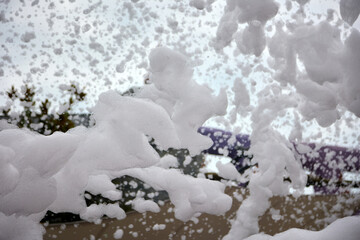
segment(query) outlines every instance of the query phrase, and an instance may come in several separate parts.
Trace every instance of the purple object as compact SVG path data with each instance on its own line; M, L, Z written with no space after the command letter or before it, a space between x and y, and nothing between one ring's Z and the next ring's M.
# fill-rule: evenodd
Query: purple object
M309 171L312 176L321 180L320 183L314 185L315 192L329 194L342 193L340 192L346 190L346 188L341 188L338 184L343 181L342 177L344 172L360 173L360 150L336 146L315 146L317 145L312 143L310 144L294 144L294 151L296 158L300 160L304 168ZM303 152L298 150L304 147L310 150Z
M295 152L296 156L301 162L304 168L308 170L318 176L328 179L341 179L342 175L342 172L346 171L351 172L356 172L360 170L360 149L352 149L343 147L333 146L324 146L316 147L316 144L312 143L310 144L294 144ZM306 153L299 151L299 148L301 145L309 147L311 150L306 152Z
M360 149L353 149L335 146L318 146L313 143L294 144L294 148L292 149L296 158L301 162L304 168L310 172L313 177L324 180L328 183L342 181L342 176L343 172L354 172L360 173ZM247 166L249 166L249 162L245 161L245 157L250 157L243 155L245 151L249 150L251 142L250 141L249 135L238 134L234 138L232 133L230 132L214 128L202 127L197 131L200 133L211 138L214 144L209 149L204 151L204 153L227 156L233 159L233 162L240 173ZM314 186L316 192L320 192L333 193L338 191L337 187L330 188L329 186Z
M245 135L239 134L234 137L236 138L231 138L233 134L230 132L214 128L201 127L197 130L201 134L209 137L213 140L213 145L207 150L204 151L207 153L217 155L225 155L232 158L237 158L239 150L248 150L250 147L250 142L249 135Z
M248 156L244 154L250 147L250 142L249 135L245 135L239 134L234 137L232 133L230 132L214 128L202 127L198 129L199 134L200 133L211 138L214 144L208 149L202 152L210 154L226 156L231 158L232 162L240 173L243 173L245 169L247 169L250 165L250 161L245 161L250 158L251 160L252 156Z

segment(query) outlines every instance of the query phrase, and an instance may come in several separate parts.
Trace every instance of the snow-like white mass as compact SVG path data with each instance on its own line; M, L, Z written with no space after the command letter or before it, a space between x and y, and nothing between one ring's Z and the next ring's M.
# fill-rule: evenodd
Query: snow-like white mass
M250 128L252 166L241 175L233 164L216 163L221 178L248 183L249 195L242 200L225 240L246 239L250 240L311 239L359 239L360 216L354 216L338 219L329 215L329 227L317 232L293 229L271 236L259 233L259 218L270 208L270 198L274 196L301 196L308 181L299 155L317 154L306 142L333 133L332 143L359 148L360 136L360 33L355 27L360 11L359 0L328 1L334 6L313 14L309 7L317 0L230 0L224 1L196 0L155 3L151 1L103 1L71 0L56 2L0 1L1 46L0 57L0 102L4 111L10 106L19 107L18 102L4 101L5 88L23 83L39 85L38 95L63 102L51 89L58 84L63 91L69 91L66 84L73 82L86 85L95 104L91 109L91 127L78 126L64 133L56 132L47 136L8 124L0 119L0 239L41 239L45 229L39 223L47 211L76 213L85 221L98 223L103 216L120 220L126 217L125 211L117 203L103 203L87 205L85 192L101 195L114 202L125 197L111 180L125 176L137 178L158 191L166 191L174 208L175 218L188 222L200 213L223 215L232 207L232 198L225 193L226 183L183 174L178 168L179 162L171 155L160 156L153 146L161 150L174 149L186 149L194 156L212 147L212 139L197 132L201 126L215 123L224 128L231 128L235 135ZM144 198L140 191L128 204L138 212L160 212L160 204ZM345 171L346 160L354 165L359 159L346 158L333 161L331 174L335 176L338 170ZM135 89L133 95L118 94L125 89L141 85L144 73L146 84ZM52 110L54 115L63 114L70 106L61 103L59 111ZM167 226L161 223L150 226L151 231L165 230ZM115 229L113 235L116 240L124 236L124 229ZM330 163L337 153L328 151L323 158ZM191 165L191 158L186 156L183 166ZM33 109L34 105L22 103L23 107ZM227 149L220 149L224 156L228 154Z
M114 236L115 239L121 239L122 238L124 233L122 229L120 229L116 230L116 231L113 236Z
M156 48L150 56L151 82L158 83L144 88L140 98L124 97L113 91L106 92L100 96L98 104L94 108L93 117L96 124L92 128L77 127L66 133L56 133L49 136L44 136L20 129L8 129L0 132L1 153L4 159L2 164L6 172L4 189L0 202L0 209L5 219L14 214L39 221L47 210L58 212L71 212L80 214L81 218L90 221L95 221L104 215L120 219L124 217L124 211L115 205L105 204L86 206L84 195L85 190L95 194L101 193L113 200L121 199L121 194L109 179L126 175L134 176L158 190L166 190L175 206L175 216L182 220L189 220L195 213L204 212L215 214L224 214L231 207L231 198L224 193L225 186L220 183L184 175L174 169L167 169L153 166L161 161L159 156L149 143L147 136L151 136L159 147L166 149L170 147L176 148L187 147L195 154L211 146L211 140L199 134L197 130L206 119L214 115L223 113L222 106L226 105L223 95L215 98L209 89L194 82L191 78L192 72L185 57L166 48ZM158 207L155 203L138 198L133 201L134 209L140 212L149 211L159 212ZM177 89L183 89L182 94L177 96L171 81L178 82ZM163 101L160 97L152 99L144 96L152 93L164 96ZM206 102L214 102L209 107L200 107ZM170 103L167 109L161 105L166 101ZM179 72L175 66L181 67ZM200 94L198 98L193 95Z

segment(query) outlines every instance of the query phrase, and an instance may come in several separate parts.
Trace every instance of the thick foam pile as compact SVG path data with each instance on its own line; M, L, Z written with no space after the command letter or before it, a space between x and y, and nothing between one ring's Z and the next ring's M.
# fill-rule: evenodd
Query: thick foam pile
M95 125L89 128L77 127L66 133L56 133L49 136L44 136L22 129L8 129L0 132L1 169L2 173L0 208L2 222L12 221L15 228L21 228L23 232L30 231L32 235L39 236L41 227L27 228L22 225L34 225L43 217L47 210L55 212L69 212L78 213L84 219L95 222L104 215L120 219L125 217L124 211L116 204L105 204L86 206L84 195L85 190L95 194L100 193L112 200L118 200L122 196L110 179L127 174L139 178L158 190L166 190L175 206L175 216L182 220L189 220L195 213L204 212L215 214L224 214L230 207L232 202L230 197L224 194L225 186L221 183L184 175L177 170L160 168L160 158L149 142L150 138L154 139L158 147L163 149L174 148L189 148L192 154L196 154L211 145L211 141L196 131L209 117L224 113L223 107L227 105L224 93L217 97L213 96L211 90L194 82L191 78L193 73L184 56L165 48L157 48L150 55L151 74L149 79L154 83L143 89L139 98L125 97L113 91L106 92L100 96L93 113ZM136 199L133 204L141 212L147 210L157 211L159 207L153 202ZM18 232L11 232L5 225L1 225L0 233L10 239ZM213 103L206 107L205 103Z
M20 84L18 80L42 86L38 93L46 92L55 84L75 80L88 86L89 94L98 101L92 109L92 119L95 124L89 128L77 127L65 133L56 132L48 137L0 122L0 239L42 239L43 229L39 222L48 210L55 212L73 212L88 221L97 223L103 215L121 220L126 217L125 211L116 204L86 204L84 193L99 194L113 201L122 199L123 194L111 180L126 175L140 179L155 189L168 191L177 219L187 221L198 213L222 214L231 208L232 198L224 194L225 183L187 176L173 168L179 164L175 158L167 155L161 158L150 143L154 143L159 150L174 149L188 149L192 156L212 146L212 140L198 133L199 128L212 117L228 115L214 121L230 128L239 123L237 116L242 116L251 126L251 142L252 166L241 176L231 164L218 163L219 175L228 179L247 182L250 194L242 203L225 240L251 239L358 239L359 217L350 217L335 222L323 231L315 232L293 229L272 237L259 233L258 220L270 206L269 199L273 196L285 196L292 190L294 197L302 194L306 181L306 175L299 161L291 150L298 143L297 154L316 155L321 147L303 144L303 132L322 127L328 129L335 128L335 144L347 142L339 139L339 132L344 139L352 138L352 147L359 146L360 88L360 32L353 27L360 12L359 0L342 0L335 4L341 10L330 9L317 15L309 12L308 6L317 1L299 0L229 0L225 1L197 0L168 2L136 1L100 1L74 0L49 3L35 0L29 3L25 1L1 1L0 21L3 31L0 35L1 44L0 75L1 85ZM322 150L328 165L317 164L312 167L332 177L347 169L344 159L335 159L336 151ZM160 208L154 201L145 199L139 192L130 204L138 212L159 212ZM147 83L132 96L122 96L117 90L140 84L145 69L148 73ZM293 128L286 138L284 132L277 131L275 125ZM207 85L200 85L200 81L207 81L220 91L216 96ZM125 232L119 229L114 234L114 238L120 239ZM52 92L46 95L54 103L57 99ZM155 224L153 230L165 229L163 224ZM323 130L314 131L314 136L322 136ZM65 111L70 105L63 104L59 112ZM215 150L227 155L228 148ZM4 113L13 102L5 102ZM236 128L233 136L244 130ZM6 95L2 88L0 100ZM235 138L230 138L228 144L234 143ZM199 73L192 69L198 65ZM340 162L339 167L329 167ZM61 90L70 91L62 85Z

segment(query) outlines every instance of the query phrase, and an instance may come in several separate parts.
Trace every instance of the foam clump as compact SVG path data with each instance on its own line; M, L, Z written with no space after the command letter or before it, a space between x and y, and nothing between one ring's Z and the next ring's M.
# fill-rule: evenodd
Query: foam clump
M211 214L220 215L229 210L232 203L232 198L223 193L225 189L225 185L219 182L206 180L208 179L196 178L188 175L184 175L175 169L165 169L157 167L150 167L148 168L135 168L123 171L124 174L130 175L142 180L157 190L164 190L168 192L170 200L175 206L175 217L183 221L188 221L198 212L205 212Z
M342 31L337 25L331 24L329 20L318 21L309 25L305 20L306 15L297 15L292 23L285 25L279 19L278 13L279 7L273 0L261 1L234 0L228 1L217 29L216 37L212 43L215 49L220 52L234 41L241 53L259 57L267 47L272 58L270 62L274 72L274 78L283 86L289 84L294 87L302 98L298 108L306 120L315 119L321 127L328 127L341 118L337 106L343 106L359 117L359 82L356 77L359 73L359 57L358 48L360 40L358 30L352 29L344 41L341 37ZM357 1L340 1L340 8L343 19L351 24L355 21L359 14L359 5ZM270 20L275 22L275 30L271 37L265 32L265 26ZM304 1L299 5L304 6L308 1ZM247 24L238 30L241 23Z
M302 98L298 108L305 119L310 120L315 119L321 127L328 127L341 118L338 109L339 104L345 107L359 117L359 91L360 87L359 83L356 79L359 74L359 67L358 69L359 59L358 46L360 42L360 34L356 29L352 29L350 35L342 42L339 28L330 24L325 21L310 25L305 24L300 21L295 24L293 31L285 33L281 24L276 27L276 32L270 40L268 45L270 55L274 58L275 79L279 81L282 85L290 84L296 88L297 92ZM301 63L305 67L304 72L298 70Z
M30 219L26 217L22 216L18 216L13 215L7 216L0 212L0 239L22 240L24 239L33 240L37 240L42 239L43 231L44 231L43 227Z
M215 97L210 89L205 86L199 85L192 80L192 70L184 56L167 48L156 48L150 55L151 74L150 78L153 83L145 88L138 97L124 97L114 91L103 92L93 110L95 125L89 128L77 127L65 133L56 132L48 137L22 129L5 129L0 132L0 164L2 173L0 208L0 222L13 221L17 224L32 224L36 227L22 229L34 235L34 240L42 237L41 227L37 224L49 209L54 212L70 212L78 214L87 221L96 222L104 215L113 218L122 219L126 216L124 210L117 204L102 204L86 206L84 195L85 190L95 194L100 194L112 200L119 200L122 195L111 181L114 178L126 175L137 177L156 189L168 191L171 200L175 205L176 218L187 221L196 213L203 212L222 214L231 208L231 198L224 193L224 185L213 181L186 176L174 169L165 169L171 166L176 166L174 159L168 156L161 159L149 142L151 137L160 149L189 147L193 155L210 146L212 141L196 132L198 128L210 117L224 113L223 106L227 104L225 93ZM141 212L148 211L158 212L159 208L156 203L139 198L133 201L134 208ZM205 107L206 103L213 103Z
M180 148L185 148L189 150L192 155L200 152L201 150L209 148L212 144L212 140L197 133L197 129L208 119L213 116L226 114L227 99L226 94L223 88L217 97L213 96L211 89L206 86L200 85L191 79L193 71L185 57L181 53L176 53L165 47L160 47L153 50L150 54L150 80L153 84L144 87L138 95L139 98L143 98L150 99L164 109L171 118L173 122L180 141Z
M121 229L117 229L113 235L114 238L117 239L121 239L123 237L124 231Z
M238 47L241 52L245 54L253 54L256 56L260 56L266 46L266 42L264 28L265 24L277 14L279 8L277 3L272 0L228 0L217 30L214 46L218 51L229 45L235 38ZM238 31L238 24L242 23L246 23L247 25L244 30Z
M230 180L240 180L241 176L240 174L232 163L227 163L225 164L219 161L216 164L216 166L219 171L219 176Z
M145 200L145 199L140 197L133 200L132 203L133 209L140 213L143 213L148 211L157 213L160 212L160 207L154 202L150 200Z
M104 197L114 201L122 198L122 193L116 189L116 187L111 181L110 177L106 175L95 175L93 176L89 176L88 185L87 183L86 190L89 192L95 195L100 194Z
M36 38L35 33L33 32L25 32L25 33L21 35L21 41L25 42L26 43L30 42L31 41Z
M105 215L111 218L115 218L119 220L123 219L127 216L126 215L123 209L120 208L118 204L93 204L86 208L80 213L80 217L86 221L98 223L100 219L103 215Z
M19 180L19 173L17 169L11 164L11 160L14 156L15 154L12 150L12 149L6 147L0 146L0 182L2 183L0 186L0 196L2 196L8 193L13 190L16 186Z

